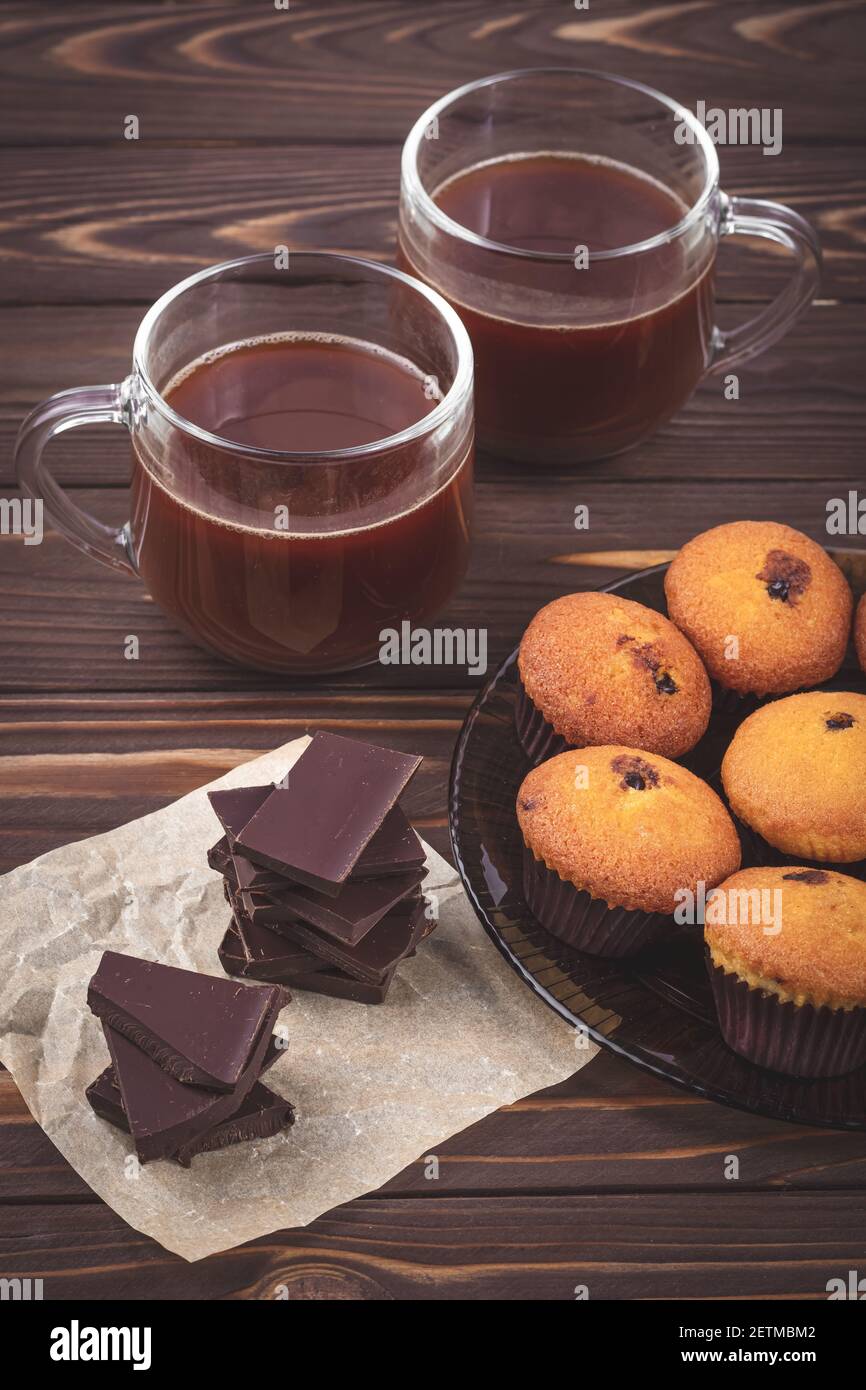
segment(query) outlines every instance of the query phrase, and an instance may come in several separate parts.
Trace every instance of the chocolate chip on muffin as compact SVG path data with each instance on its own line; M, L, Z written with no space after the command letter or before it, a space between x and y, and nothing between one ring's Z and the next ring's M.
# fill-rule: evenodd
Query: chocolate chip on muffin
M771 550L766 557L764 565L757 578L766 584L767 592L770 598L795 604L805 592L811 582L812 576L810 566L804 561L781 550Z
M669 567L664 580L670 618L692 641L711 676L726 688L742 694L782 694L821 683L834 675L844 660L854 598L841 571L819 544L788 526L770 522L737 522L717 527L698 536L684 546Z
M834 871L760 867L738 872L718 887L721 912L708 902L705 935L711 984L723 1038L734 1051L759 1065L802 1077L843 1075L866 1061L866 883ZM772 923L765 920L761 905L772 900Z
M757 834L756 847L760 854L762 840L784 854L823 861L851 863L866 858L866 695L849 692L805 692L761 706L740 725L721 763L724 788L733 812Z
M525 846L524 889L530 910L547 929L571 945L598 955L626 956L671 933L674 913L684 890L696 892L699 884L716 885L740 865L740 845L736 829L721 800L709 786L680 765L643 750L620 746L600 746L561 753L529 772L517 796L517 816Z
M707 729L711 705L710 683L702 664L690 643L667 618L651 609L607 592L566 595L545 606L532 620L521 642L518 663L521 685L516 713L517 730L526 753L536 762L570 747L624 743L674 758L690 750Z

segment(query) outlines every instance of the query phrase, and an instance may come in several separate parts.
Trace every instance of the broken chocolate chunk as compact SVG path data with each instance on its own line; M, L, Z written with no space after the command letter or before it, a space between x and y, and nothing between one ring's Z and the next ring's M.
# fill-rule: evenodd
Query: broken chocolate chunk
M767 552L763 569L755 577L765 583L769 598L794 605L805 592L811 582L811 569L807 562L782 550L775 549Z
M810 869L782 874L783 879L804 882L811 885L815 885L822 884L828 881L829 876L824 870Z
M340 894L360 858L422 761L420 757L319 731L290 771L285 786L277 786L236 837L234 848L250 860L320 894L335 897Z
M661 694L673 694L677 693L678 688L672 677L667 672L657 672L654 677L656 688Z
M193 1156L225 1147L245 1140L269 1137L294 1123L294 1107L258 1081L234 1114L218 1122L183 1146L171 1157L182 1166L188 1167ZM130 1129L113 1067L109 1066L87 1087L85 1095L96 1114L128 1134Z
M231 1092L254 1061L257 1071L276 1017L288 1001L287 993L274 985L243 986L226 980L106 950L88 988L88 1005L97 1017L142 1049L158 1066L182 1083Z
M409 895L426 876L426 869L420 868L410 873L378 879L350 881L335 899L301 887L286 888L278 893L263 893L240 890L239 903L254 923L264 926L272 926L301 919L327 935L348 944L355 945L398 903Z
M659 783L659 775L656 769L646 760L636 756L623 754L616 757L611 764L612 770L621 777L620 786L624 789L630 789L642 791L648 787L656 787Z
M129 1128L139 1159L144 1162L172 1156L181 1148L193 1143L208 1130L235 1114L254 1085L261 1070L261 1058L249 1067L235 1091L221 1092L183 1083L165 1071L144 1051L103 1022L103 1028Z
M848 729L854 726L855 722L854 717L847 713L841 712L827 717L825 721L826 728L831 731Z
M670 674L664 669L662 657L654 643L646 642L632 649L631 654L634 665L640 669L649 671L653 678L657 691L661 694L677 694L678 687ZM618 647L634 640L632 637L622 636L616 640Z
M367 983L377 983L413 949L428 932L429 921L426 916L426 901L418 894L402 900L389 912L354 946L330 938L302 920L277 924L276 930L320 958L320 963L338 968L345 973Z

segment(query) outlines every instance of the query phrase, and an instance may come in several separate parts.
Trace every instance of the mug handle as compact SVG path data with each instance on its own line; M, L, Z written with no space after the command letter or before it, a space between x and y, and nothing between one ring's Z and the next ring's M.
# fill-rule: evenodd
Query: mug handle
M797 262L792 277L774 300L747 322L727 332L715 327L712 336L712 356L705 374L714 374L749 360L780 339L812 300L820 283L822 260L817 234L807 221L791 209L773 201L721 194L719 237L741 235L762 237L777 243L793 253Z
M54 436L72 428L106 422L122 424L130 428L133 422L132 378L118 384L80 387L54 394L35 408L22 423L15 443L14 460L18 481L24 493L35 500L41 500L49 522L79 550L117 569L136 575L137 571L127 524L115 531L76 505L48 471L42 457L44 448Z

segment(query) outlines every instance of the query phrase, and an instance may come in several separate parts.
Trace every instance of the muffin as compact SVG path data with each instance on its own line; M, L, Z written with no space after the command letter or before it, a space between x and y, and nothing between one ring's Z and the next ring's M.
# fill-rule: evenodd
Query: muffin
M733 875L707 899L705 934L708 968L722 1036L733 1051L762 1066L802 1077L843 1075L866 1061L866 883L831 870L788 867L748 869Z
M815 541L788 526L766 522L738 522L717 527L690 540L673 560L664 579L670 619L691 639L712 677L723 686L742 695L782 694L823 682L834 675L845 657L854 599L842 572Z
M517 792L517 816L524 843L524 889L528 907L541 924L568 944L597 955L628 956L671 933L684 890L696 892L700 883L713 887L740 867L740 843L733 823L719 797L689 770L656 754L619 744L563 752L530 771Z
M857 657L861 667L866 673L866 593L863 594L857 607L854 624L854 641Z
M516 712L517 731L525 751L534 762L570 747L623 743L674 758L690 751L707 729L711 707L711 689L704 666L690 643L666 617L640 604L609 593L589 592L563 596L541 609L527 628L519 649L518 663L521 685Z
M866 695L851 692L817 691L800 694L762 706L741 723L722 761L722 781L732 811L760 837L783 854L814 860L851 863L866 858ZM759 858L765 859L759 840L755 845Z

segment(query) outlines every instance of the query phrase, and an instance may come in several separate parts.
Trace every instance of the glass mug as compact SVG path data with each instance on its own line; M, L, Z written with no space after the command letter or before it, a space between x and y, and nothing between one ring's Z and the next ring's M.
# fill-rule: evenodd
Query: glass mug
M619 453L649 436L681 407L707 372L727 372L776 342L811 301L820 278L820 253L815 232L796 212L775 203L720 193L717 149L697 118L657 91L621 77L578 69L544 68L505 73L465 85L436 102L417 120L402 149L398 263L450 300L469 330L475 356L478 443L508 458L553 465L580 463ZM727 333L714 326L713 269L719 238L739 234L767 238L794 253L796 270L780 295L749 322ZM582 207L592 210L593 248L581 238Z
M462 580L468 559L473 467L472 346L459 318L438 294L394 268L335 254L291 252L287 268L277 268L273 254L248 257L206 269L170 289L146 314L135 338L132 373L121 384L65 390L37 407L22 426L15 452L20 484L28 495L42 498L50 522L81 551L142 579L158 605L194 640L232 662L271 671L318 675L375 661L382 631L406 620L422 626L449 601ZM357 382L312 385L325 412L353 409L372 422L370 442L349 447L284 449L303 428L303 415L279 417L280 448L225 437L185 417L180 403L190 390L231 417L232 402L204 370L239 347L251 355L242 362L261 382L272 345L350 352L338 362L362 373ZM45 444L63 429L105 421L126 424L133 448L131 521L115 532L77 506L50 475L42 457ZM379 420L403 406L403 389L413 391L426 414L395 432L376 433Z

